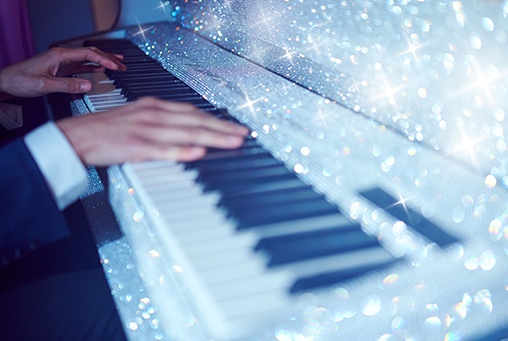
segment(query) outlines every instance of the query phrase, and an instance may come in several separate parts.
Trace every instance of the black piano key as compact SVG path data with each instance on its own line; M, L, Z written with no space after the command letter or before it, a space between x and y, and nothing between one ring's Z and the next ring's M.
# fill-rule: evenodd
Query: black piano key
M294 174L288 174L286 175L274 176L269 178L265 178L257 179L254 181L244 181L236 183L222 183L219 185L216 184L204 187L204 191L207 192L218 190L224 196L236 194L256 193L266 189L267 187L275 184L281 182L293 180L300 181Z
M128 91L144 90L157 89L166 88L181 87L184 83L180 81L174 80L170 80L172 81L165 81L155 82L145 83L141 85L133 84L134 85L129 85L121 89L121 93L122 95L127 94L130 92Z
M137 82L147 82L168 81L177 79L170 74L168 72L167 74L157 75L151 77L133 76L126 78L112 78L111 81L112 79L114 85L119 88L123 88L129 85L129 84L133 84Z
M256 167L260 167L273 166L281 163L280 161L274 158L269 154L263 154L258 157L252 160L247 160L223 162L207 163L203 164L198 167L201 172L218 172L236 170L248 169ZM186 169L196 169L196 166L191 166L187 163L185 166Z
M218 190L224 195L228 193L237 192L244 189L255 185L268 183L275 182L279 180L290 179L296 177L293 173L289 172L285 172L281 171L281 174L256 178L250 178L239 180L233 181L223 180L219 180L212 182L207 182L203 184L203 191L208 192Z
M394 260L390 261L377 264L370 264L365 266L336 271L299 279L294 283L290 290L291 293L295 293L309 290L332 285L349 280L373 271L380 271L394 265L399 260Z
M207 186L225 182L246 181L254 181L259 178L263 178L276 176L290 174L294 174L282 165L278 164L277 165L266 167L262 167L251 169L236 170L219 172L200 172L196 180L198 182L203 183Z
M238 209L228 212L228 216L235 218L237 223L237 229L239 230L251 228L269 224L296 220L321 216L340 212L337 206L328 202L323 198L308 200L297 202L286 203L250 209Z
M238 149L242 149L259 148L261 147L262 148L257 141L258 140L252 139L246 139L242 145L237 148ZM207 154L219 153L220 152L224 151L224 149L216 148L207 148ZM280 161L278 162L281 164L282 164Z
M402 221L408 226L409 226L438 245L443 247L459 241L459 240L442 229L400 201L392 197L380 188L376 188L360 193L361 195L374 204L378 206L394 217Z
M165 98L172 97L183 97L181 96L187 97L192 96L198 98L203 98L198 95L195 91L189 88L185 87L178 87L176 88L155 89L150 91L141 90L135 91L127 91L126 96L129 100L133 100L139 98L149 96L160 97L165 96Z
M298 187L288 188L267 192L252 194L223 197L221 199L217 204L218 207L223 207L232 210L239 208L264 206L268 206L281 203L287 203L296 201L311 200L321 198L322 195L313 190L310 186L306 185L302 182L302 186Z
M346 228L342 227L309 232L263 239L257 244L255 250L267 252L270 258L268 265L270 267L279 266L285 264L328 256L379 245L377 238L369 236L362 231L359 225L353 225Z

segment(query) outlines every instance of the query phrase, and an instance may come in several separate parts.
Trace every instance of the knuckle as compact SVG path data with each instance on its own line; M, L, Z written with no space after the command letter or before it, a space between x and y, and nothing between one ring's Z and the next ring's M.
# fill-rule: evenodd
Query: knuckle
M143 97L137 100L136 103L144 106L153 105L156 101L157 100L153 97L147 96L148 97Z
M63 81L63 85L64 91L69 92L73 92L77 90L77 86L76 86L75 82L74 82L70 79L66 79Z
M199 128L195 127L191 127L186 129L186 133L191 141L195 142L199 141L202 137L203 133L203 130Z
M62 53L64 49L59 47L53 47L49 49L49 53L51 54L58 55L62 54Z
M47 82L43 79L38 79L34 84L35 90L38 92L43 92L46 87L47 89Z

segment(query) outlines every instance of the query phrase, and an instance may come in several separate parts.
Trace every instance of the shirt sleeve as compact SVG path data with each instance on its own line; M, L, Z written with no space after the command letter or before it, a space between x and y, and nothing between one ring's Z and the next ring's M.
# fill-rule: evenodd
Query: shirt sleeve
M23 124L22 110L21 106L4 103L0 103L0 125L4 126L8 130L12 130L21 127Z
M65 136L53 122L48 122L26 135L24 139L25 143L46 181L59 209L62 210L79 198L79 195L86 189L87 183L87 173L84 166Z

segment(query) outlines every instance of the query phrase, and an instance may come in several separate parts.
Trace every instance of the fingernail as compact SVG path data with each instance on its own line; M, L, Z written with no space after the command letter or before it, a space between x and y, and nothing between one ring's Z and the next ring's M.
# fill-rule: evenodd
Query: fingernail
M91 88L90 84L85 82L81 82L80 85L80 91L81 91L85 92L90 90Z
M229 136L228 139L228 144L229 144L235 145L240 143L244 140L242 138L235 136Z

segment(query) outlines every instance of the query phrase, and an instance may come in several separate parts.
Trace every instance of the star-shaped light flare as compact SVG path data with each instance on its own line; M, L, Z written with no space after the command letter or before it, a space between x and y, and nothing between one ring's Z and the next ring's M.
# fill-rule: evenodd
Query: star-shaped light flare
M149 27L148 27L144 29L142 27L137 19L136 20L138 25L139 31L133 34L135 36L140 34L142 35L144 40L146 41L147 39L144 33L145 31L149 30Z
M467 154L469 157L472 164L477 172L481 173L480 165L476 157L475 149L477 144L488 139L493 137L481 137L473 140L469 139L462 125L459 125L459 130L462 136L462 143L459 145L447 151L444 155L457 154Z
M160 4L160 5L154 8L153 10L162 9L164 11L165 15L167 15L166 10L166 6L170 6L171 5L169 1L166 0L166 1L159 0Z
M406 204L406 202L416 196L417 195L413 195L409 197L405 198L404 199L398 190L397 193L398 195L400 200L384 208L387 209L401 204L410 222L411 224L412 222L412 220L407 207Z

